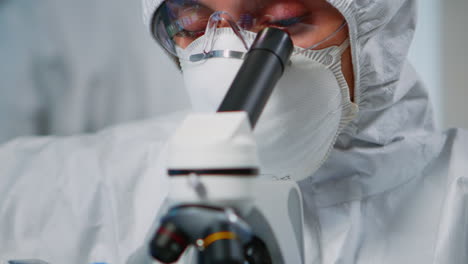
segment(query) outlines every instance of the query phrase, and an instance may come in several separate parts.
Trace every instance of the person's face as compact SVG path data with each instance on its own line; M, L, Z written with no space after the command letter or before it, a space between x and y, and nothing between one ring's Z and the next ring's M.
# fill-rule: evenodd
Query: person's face
M339 11L324 0L189 0L185 1L175 0L168 0L167 4L183 26L183 30L174 36L174 40L179 47L185 48L197 38L203 35L210 16L217 11L227 12L240 27L248 31L257 32L266 27L277 27L289 33L295 45L304 48L308 48L325 39L337 30L344 23L344 18ZM348 49L342 57L342 69L350 88L351 98L353 98L354 84L353 70L350 49ZM313 49L321 49L340 44L348 38L348 28L339 32L336 36L317 46ZM228 27L229 23L225 21L217 27Z
M177 25L182 28L174 37L176 43L179 47L184 48L205 32L207 24L212 14L218 11L227 12L235 23L245 30L257 32L266 27L278 27L288 32L292 38L296 46L308 48L321 41L337 30L345 20L339 12L324 0L195 0L182 1L174 0L167 2L172 15L177 19ZM218 27L228 26L228 22L224 21Z

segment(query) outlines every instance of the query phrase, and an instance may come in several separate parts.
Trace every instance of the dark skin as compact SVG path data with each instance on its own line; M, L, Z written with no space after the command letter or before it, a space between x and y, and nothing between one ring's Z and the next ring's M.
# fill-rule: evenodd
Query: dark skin
M243 16L248 16L250 24L247 30L257 32L267 26L271 26L280 28L288 32L293 40L294 44L299 47L308 48L324 39L337 30L344 23L344 18L339 11L324 0L200 0L195 4L191 4L182 8L175 9L179 17L184 18L192 18L183 20L191 22L184 24L186 31L180 36L175 36L174 38L179 46L184 48L190 44L193 40L204 34L205 27L210 15L216 11L225 11L229 13L234 21L241 21ZM354 98L354 74L351 54L351 50L349 47L342 56L342 70L349 87L351 100ZM317 50L340 45L348 38L349 34L347 26L331 39L312 49ZM218 27L222 27L229 26L227 22L223 21ZM193 18L196 13L196 19Z

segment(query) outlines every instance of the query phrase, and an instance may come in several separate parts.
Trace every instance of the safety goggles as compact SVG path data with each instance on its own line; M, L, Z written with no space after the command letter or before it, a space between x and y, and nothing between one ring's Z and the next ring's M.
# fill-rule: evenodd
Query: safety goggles
M248 51L249 45L246 36L252 33L257 33L267 27L276 27L288 32L295 46L307 49L314 49L319 48L335 37L340 31L346 27L346 23L341 15L337 10L324 0L166 0L158 7L153 20L153 33L157 41L171 54L183 60L197 61L213 57L226 56L226 51L211 50L213 40L218 29L230 27L243 43L244 48ZM203 36L205 36L203 54L189 54L181 51Z

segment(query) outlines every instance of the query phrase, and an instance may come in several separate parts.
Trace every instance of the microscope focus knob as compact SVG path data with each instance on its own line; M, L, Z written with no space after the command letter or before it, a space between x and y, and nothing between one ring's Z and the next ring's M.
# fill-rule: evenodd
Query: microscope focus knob
M159 261L163 263L173 263L177 261L181 256L184 252L189 244L189 241L183 233L179 231L177 227L174 223L168 221L163 223L162 223L153 239L150 244L150 253L152 257Z
M202 254L203 264L245 264L244 254L244 250L240 238L233 228L231 224L227 223L220 223L214 225L208 229L207 235L204 240L204 246L205 248Z

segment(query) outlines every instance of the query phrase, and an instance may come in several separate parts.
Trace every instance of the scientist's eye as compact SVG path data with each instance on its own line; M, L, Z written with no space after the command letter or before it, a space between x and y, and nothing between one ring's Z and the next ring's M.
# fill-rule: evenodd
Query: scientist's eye
M290 27L300 23L307 17L305 16L302 16L298 17L293 17L291 18L278 20L274 21L270 21L269 24L272 26L274 26L282 28Z
M205 33L206 26L208 19L206 16L201 16L198 14L191 14L190 16L186 16L182 17L177 20L176 25L177 29L174 35L174 36L178 37L182 37L197 38L201 36Z
M263 22L271 26L283 28L292 27L298 24L302 23L311 16L311 12L302 2L298 1L286 0L281 1L273 1L269 6L268 4L262 12L263 16Z
M170 1L170 16L173 20L170 30L173 37L186 38L197 38L203 35L205 31L206 25L212 12L209 8L199 4L187 3L179 4L175 1Z
M175 37L184 38L188 38L195 39L204 35L205 34L205 30L196 31L180 30L175 36Z

